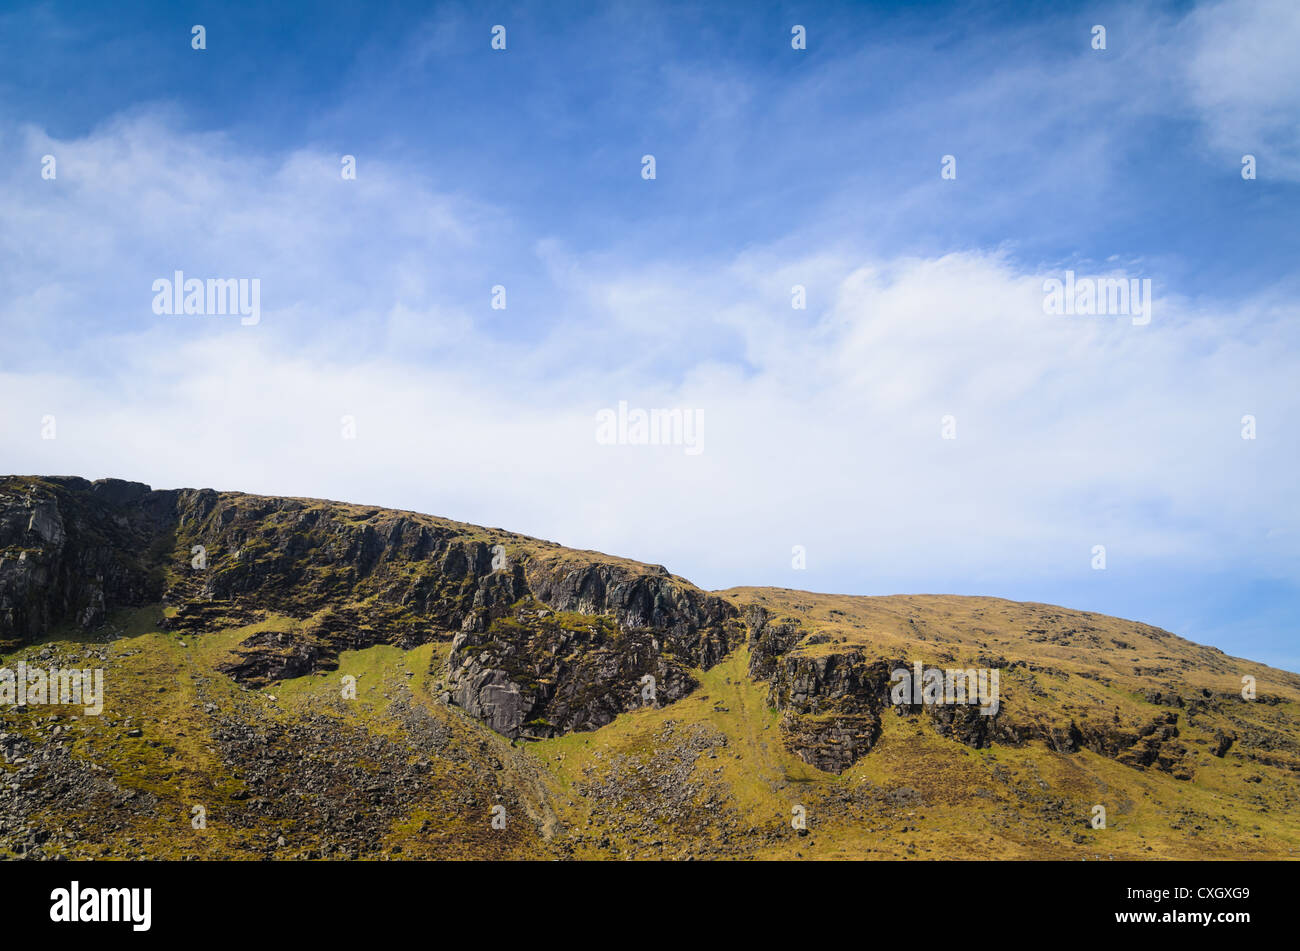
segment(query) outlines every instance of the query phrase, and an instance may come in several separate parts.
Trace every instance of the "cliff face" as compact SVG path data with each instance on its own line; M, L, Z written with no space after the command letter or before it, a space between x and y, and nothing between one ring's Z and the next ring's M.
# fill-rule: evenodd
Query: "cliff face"
M633 706L673 702L695 687L688 668L713 666L743 638L734 607L657 567L572 551L537 540L409 513L308 500L255 497L206 489L157 492L142 484L106 480L9 478L0 487L0 643L24 644L63 623L93 629L112 609L162 601L175 609L168 626L193 633L251 622L268 611L300 620L294 632L256 633L241 643L223 672L254 687L336 666L339 653L382 643L407 647L455 637L446 671L446 698L507 736L541 736L597 728Z
M159 599L163 578L149 567L149 553L165 524L177 493L154 493L146 486L112 479L94 483L79 478L54 478L41 481L0 479L0 647L15 647L39 637L55 624L72 623L87 630L103 622L109 607L137 605Z

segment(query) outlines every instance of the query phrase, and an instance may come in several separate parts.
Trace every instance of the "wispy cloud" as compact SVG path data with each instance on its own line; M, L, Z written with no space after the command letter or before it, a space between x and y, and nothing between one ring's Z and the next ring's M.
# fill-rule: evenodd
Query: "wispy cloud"
M0 122L1 424L8 470L75 473L353 500L431 511L660 562L704 584L769 583L859 592L938 589L1060 600L1220 637L1262 580L1278 586L1242 625L1242 651L1282 658L1276 619L1297 618L1296 445L1284 428L1300 409L1292 379L1300 355L1294 281L1295 77L1283 40L1297 29L1293 10L1220 4L1184 13L1161 7L1104 7L1111 45L1096 55L1087 45L1091 14L1015 24L987 15L960 29L897 13L887 37L846 15L841 34L810 22L808 58L786 62L786 40L750 24L714 55L655 14L630 6L572 25L513 21L510 59L491 61L477 21L453 9L391 47L369 36L326 96L304 97L274 148L230 123L193 124L190 100L125 102L79 134L52 132L37 114ZM1043 282L1066 270L1153 281L1152 323L1045 314ZM174 273L261 280L262 322L154 315L150 284ZM596 443L595 416L617 404L702 411L704 450ZM455 66L463 97L416 122L410 92ZM1225 593L1183 610L1189 585L1220 578ZM541 36L590 51L579 64L544 55ZM596 40L634 27L643 44L625 55ZM1238 150L1260 155L1262 181L1241 181ZM660 179L639 178L641 153L659 156ZM808 548L808 571L790 570L792 545ZM1107 573L1089 568L1096 544L1111 553ZM939 178L944 153L957 156L957 180ZM1241 439L1242 416L1257 417L1258 439ZM343 155L356 155L357 179L340 176ZM57 179L40 177L43 155L57 158ZM41 439L43 416L57 418L57 439Z
M1300 59L1295 54L1300 45L1300 6L1285 0L1228 0L1205 5L1191 12L1178 39L1186 52L1184 74L1192 102L1202 118L1207 139L1213 149L1236 157L1243 153L1256 153L1272 175L1300 181Z

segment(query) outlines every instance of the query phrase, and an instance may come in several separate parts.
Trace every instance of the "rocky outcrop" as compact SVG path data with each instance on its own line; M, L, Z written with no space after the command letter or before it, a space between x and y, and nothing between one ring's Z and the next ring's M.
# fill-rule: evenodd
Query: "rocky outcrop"
M789 619L779 621L772 619L764 608L752 604L745 612L745 622L747 626L750 651L749 676L758 680L770 680L776 672L776 666L782 656L794 648L806 634L797 620Z
M535 598L557 610L585 614L609 614L625 630L653 630L660 633L669 649L705 670L719 662L743 637L742 628L728 623L738 615L734 607L721 599L705 593L669 574L662 566L650 566L650 571L639 571L620 564L577 564L537 559L526 563L527 586Z
M782 724L788 748L806 762L826 771L841 773L873 748L881 732L883 715L888 711L897 716L924 715L936 733L977 749L989 746L993 741L1015 742L1018 738L999 710L986 714L976 702L896 702L893 693L894 671L911 669L902 659L871 660L860 650L793 651L763 664L771 667L769 703L785 712Z
M607 615L557 613L531 600L509 617L494 622L486 631L462 632L453 641L447 680L448 699L507 737L542 738L578 730L593 730L612 721L619 713L645 706L660 706L683 697L697 685L688 668L690 661L665 650L664 629L623 627Z
M70 624L88 630L102 623L110 607L137 605L159 599L162 578L150 570L146 555L160 526L159 516L169 500L141 484L108 479L93 483L77 478L52 478L41 480L0 480L0 647L12 647L35 640L56 624Z
M1035 720L1019 721L1005 711L1014 690L1007 679L1001 679L998 711L987 715L976 702L895 703L891 691L893 671L913 666L901 659L870 660L861 649L836 650L827 637L806 631L796 619L772 619L762 607L752 606L744 614L749 629L750 676L770 682L769 703L783 712L781 727L787 748L809 764L835 774L843 771L872 750L881 734L883 716L888 710L899 716L923 716L936 733L976 749L996 744L1019 746L1037 739L1058 753L1073 753L1086 749L1136 768L1155 768L1182 780L1191 778L1192 770L1185 746L1178 742L1178 712L1161 713L1150 721L1131 724L1052 723ZM983 655L976 659L980 667L1009 671L1029 665ZM1234 740L1220 736L1211 752L1221 757ZM1206 703L1202 698L1176 701L1180 706ZM1156 693L1151 702L1167 699Z
M794 618L773 619L764 608L754 605L745 610L750 655L749 676L770 682L768 704L784 712L780 726L786 748L811 765L829 772L840 773L870 751L881 733L881 717L889 704L889 675L893 667L882 660L870 664L860 650L803 653L793 650L801 643L816 639Z
M714 666L744 636L731 605L684 585L665 572L639 577L620 565L569 566L562 571L547 569L525 571L528 586L538 586L507 615L493 617L485 624L466 625L455 639L448 664L448 698L507 736L540 738L577 730L595 730L626 710L675 702L697 686L689 670Z
M889 704L887 663L868 664L862 654L855 652L814 655L786 654L777 659L773 667L769 703L784 711L782 726L788 748L806 762L826 771L841 773L870 750L881 732L881 714Z

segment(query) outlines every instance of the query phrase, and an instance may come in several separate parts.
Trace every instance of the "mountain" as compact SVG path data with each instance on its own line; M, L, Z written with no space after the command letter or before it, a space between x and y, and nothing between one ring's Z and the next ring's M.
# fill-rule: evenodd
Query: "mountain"
M423 514L335 502L190 489L158 490L117 479L0 477L0 667L0 701L34 671L102 670L102 711L50 700L0 703L5 796L0 798L0 855L36 857L283 858L1286 858L1300 853L1300 676L1224 654L1144 624L1042 604L940 595L849 597L767 587L706 592L664 568ZM901 672L969 671L970 696L900 695Z

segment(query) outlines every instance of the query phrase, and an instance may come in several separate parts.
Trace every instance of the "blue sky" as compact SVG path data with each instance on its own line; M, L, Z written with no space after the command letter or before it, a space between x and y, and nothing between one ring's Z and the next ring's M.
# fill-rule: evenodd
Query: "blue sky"
M1295 437L1300 183L1300 7L1267 0L1201 4L704 4L10 4L0 15L0 330L0 418L9 472L62 472L370 502L431 512L657 562L709 588L761 583L863 594L943 591L1045 601L1135 618L1248 657L1300 670ZM1153 321L1046 316L1041 284L1065 271L1152 280ZM154 315L150 283L179 269L192 276L260 279L262 321ZM618 403L702 411L706 449L595 444L594 414ZM791 50L791 25L806 26L808 50ZM492 25L507 27L507 50L490 49ZM356 155L357 180L340 178L342 155ZM1258 439L1239 438L1244 414L1257 417ZM191 25L206 26L207 50L191 49ZM807 310L790 307L792 285L807 287ZM956 156L957 179L940 178L941 156ZM340 439L341 415L355 417L357 439ZM1091 49L1093 24L1107 27L1106 50ZM942 416L956 417L957 439L940 439ZM1095 544L1107 546L1107 570L1090 567ZM488 306L496 284L508 288L504 311ZM793 545L807 548L807 569L791 569ZM1258 178L1242 180L1245 153L1257 157ZM640 177L644 153L656 156L657 178ZM43 416L57 418L58 438L41 439ZM41 178L43 155L57 157L57 178Z

